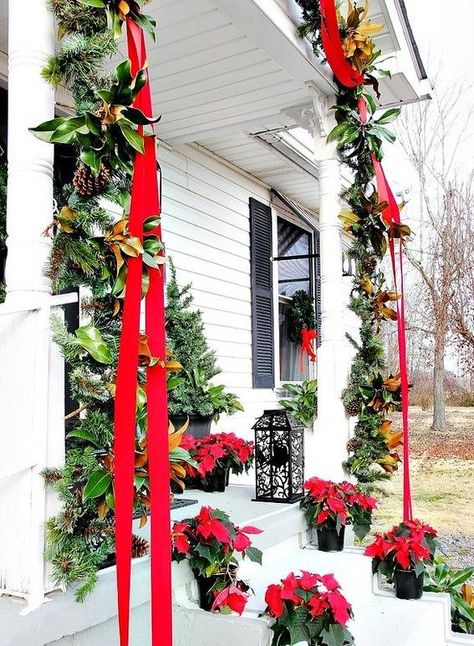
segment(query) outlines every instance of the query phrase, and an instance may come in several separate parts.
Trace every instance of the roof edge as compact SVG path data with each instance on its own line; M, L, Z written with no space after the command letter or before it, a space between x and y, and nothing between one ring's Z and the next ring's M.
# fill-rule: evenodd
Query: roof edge
M397 11L400 17L403 29L416 69L418 77L420 81L427 80L428 76L419 49L409 18L405 2L405 0L394 0Z

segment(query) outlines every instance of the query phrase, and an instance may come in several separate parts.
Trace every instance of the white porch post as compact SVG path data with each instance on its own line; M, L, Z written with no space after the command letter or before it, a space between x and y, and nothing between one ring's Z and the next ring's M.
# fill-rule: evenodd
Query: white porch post
M27 129L54 117L54 92L41 77L41 69L55 48L54 22L45 0L10 0L8 22L8 178L7 211L8 254L6 267L7 301L0 306L0 417L3 431L0 435L0 583L0 593L26 597L30 611L43 602L45 593L50 587L44 561L45 520L57 510L55 495L46 492L41 472L46 466L60 467L64 459L64 362L51 340L50 313L61 315L58 305L74 300L74 296L51 297L49 283L43 275L51 243L41 235L53 216L53 146L39 141Z
M35 138L27 129L54 117L54 90L41 78L41 70L48 58L55 51L55 30L52 15L47 6L47 0L9 0L8 57L8 156L7 238L8 254L6 268L7 298L10 304L26 302L29 296L38 296L49 293L49 283L44 276L44 267L49 253L50 243L42 234L52 218L53 198L53 146Z
M313 99L313 113L315 156L320 172L320 196L321 310L321 345L318 352L317 364L318 380L318 415L313 436L306 446L307 474L338 481L344 478L343 462L347 459L347 443L350 431L350 423L341 400L342 391L346 386L350 360L345 334L344 323L347 291L344 286L342 274L342 231L338 216L340 212L339 196L341 191L340 167L335 144L327 144L327 135L333 125L327 106L331 104L316 91L312 83L308 83Z

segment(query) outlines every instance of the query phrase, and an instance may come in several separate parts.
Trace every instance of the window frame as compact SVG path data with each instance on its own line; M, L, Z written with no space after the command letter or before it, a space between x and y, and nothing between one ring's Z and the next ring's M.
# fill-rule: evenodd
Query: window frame
M300 384L305 380L282 380L280 372L280 329L279 320L280 298L284 298L279 293L278 261L273 261L273 276L274 344L274 349L275 389L280 391L285 383ZM283 219L306 232L310 235L309 242L310 254L314 253L317 246L315 243L315 230L295 214L285 210L279 206L272 204L272 230L273 236L272 253L274 258L279 256L278 243L278 220ZM318 312L316 282L316 260L314 257L310 259L310 293L312 297L316 316ZM317 370L316 363L310 362L308 379L311 380L317 378Z

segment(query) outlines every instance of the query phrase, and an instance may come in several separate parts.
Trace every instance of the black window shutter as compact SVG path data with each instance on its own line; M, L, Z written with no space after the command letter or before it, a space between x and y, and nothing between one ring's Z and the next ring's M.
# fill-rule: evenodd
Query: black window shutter
M272 253L272 220L270 207L250 197L251 277L252 311L252 348L253 388L274 388L274 337L273 304Z
M318 348L321 344L321 270L320 247L320 235L319 231L315 231L314 234L315 272L315 278L314 283L316 323L316 331L318 335L316 344Z

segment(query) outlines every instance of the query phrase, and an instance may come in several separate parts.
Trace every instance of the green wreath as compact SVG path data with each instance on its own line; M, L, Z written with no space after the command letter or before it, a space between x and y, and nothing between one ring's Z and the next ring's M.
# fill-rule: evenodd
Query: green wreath
M301 345L301 332L303 328L311 329L315 329L316 323L314 304L313 298L305 290L299 290L294 293L292 301L288 308L287 316L288 322L288 337L290 341L298 345Z

